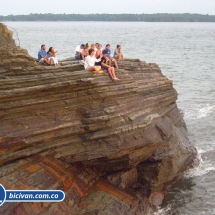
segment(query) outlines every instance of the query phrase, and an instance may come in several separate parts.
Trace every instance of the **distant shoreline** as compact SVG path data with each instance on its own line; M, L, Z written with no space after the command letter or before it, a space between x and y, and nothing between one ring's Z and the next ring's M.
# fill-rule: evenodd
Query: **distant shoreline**
M20 21L33 22L50 22L52 21L57 22L74 21L79 21L102 22L215 22L215 15L189 14L191 13L175 14L160 13L156 14L52 14L48 13L50 14L38 14L20 15L16 15L0 16L0 22L16 22Z

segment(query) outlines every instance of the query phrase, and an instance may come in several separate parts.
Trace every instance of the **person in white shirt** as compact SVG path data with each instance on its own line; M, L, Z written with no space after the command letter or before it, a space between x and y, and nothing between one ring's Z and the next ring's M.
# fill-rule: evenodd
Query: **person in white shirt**
M81 45L76 47L75 52L75 59L82 60L82 54L81 56L82 51L85 46L86 45L82 44Z
M95 53L94 49L90 49L89 51L89 55L86 57L84 65L85 69L89 71L93 71L95 73L103 73L103 71L100 72L101 68L101 66L95 66L96 61L97 62L100 62L101 60L101 58L97 59L95 57Z

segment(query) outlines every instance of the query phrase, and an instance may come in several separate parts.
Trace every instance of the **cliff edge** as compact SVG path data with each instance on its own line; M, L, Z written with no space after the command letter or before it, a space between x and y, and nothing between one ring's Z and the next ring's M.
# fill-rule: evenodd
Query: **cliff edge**
M12 38L12 34L5 25L0 24L0 54L1 58L0 65L0 183L7 189L40 189L44 190L55 189L63 190L66 195L65 200L60 203L5 203L0 209L0 214L9 215L38 215L51 214L69 215L134 215L147 214L150 205L157 205L161 203L165 192L171 185L184 176L185 172L191 167L196 156L196 149L190 144L187 134L185 123L176 103L177 93L173 87L172 82L166 78L156 64L148 64L136 59L127 59L119 64L120 69L115 72L122 81L114 82L105 74L96 75L87 71L80 65L71 60L65 60L60 67L43 66L36 63L26 50L16 46Z

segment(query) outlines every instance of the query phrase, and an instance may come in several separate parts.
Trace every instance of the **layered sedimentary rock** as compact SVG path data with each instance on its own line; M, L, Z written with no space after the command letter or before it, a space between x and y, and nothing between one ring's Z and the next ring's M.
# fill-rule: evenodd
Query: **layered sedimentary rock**
M183 117L176 105L177 93L173 87L172 82L166 78L156 64L148 64L139 60L129 59L119 63L120 69L115 71L121 81L113 82L106 73L97 75L84 70L83 66L70 59L63 61L61 67L56 67L39 65L26 51L15 45L12 39L12 35L4 25L0 24L0 40L5 42L0 44L0 156L0 183L7 189L45 189L59 189L64 191L66 195L65 200L60 203L5 203L0 209L0 214L9 215L32 215L37 214L70 215L135 215L148 213L149 205L158 205L162 200L165 191L174 183L181 178L192 165L196 155L196 151L189 141Z

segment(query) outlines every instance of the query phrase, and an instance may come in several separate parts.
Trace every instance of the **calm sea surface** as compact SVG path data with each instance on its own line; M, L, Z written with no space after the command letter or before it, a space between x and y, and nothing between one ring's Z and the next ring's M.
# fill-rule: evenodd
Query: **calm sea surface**
M121 44L125 56L131 58L139 58L149 63L154 62L158 64L161 68L163 73L170 79L174 81L174 86L179 93L178 104L179 108L183 110L185 119L189 133L189 137L198 150L200 162L200 166L193 170L183 179L173 187L167 196L163 205L153 214L160 215L211 215L215 214L215 23L125 23L91 22L9 22L5 23L17 31L20 42L20 46L27 49L32 56L36 57L41 44L46 44L47 48L52 46L59 51L58 54L59 59L69 57L73 57L75 47L80 44L88 42L93 43L99 42L104 46L108 43L111 43L112 52L117 44ZM14 36L18 45L18 40L16 34Z

